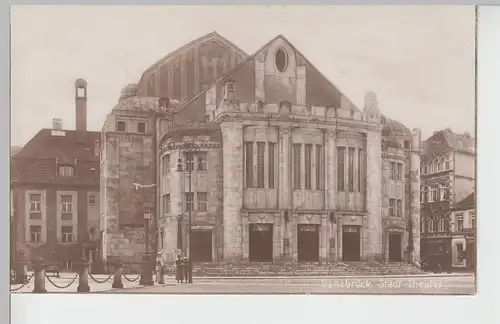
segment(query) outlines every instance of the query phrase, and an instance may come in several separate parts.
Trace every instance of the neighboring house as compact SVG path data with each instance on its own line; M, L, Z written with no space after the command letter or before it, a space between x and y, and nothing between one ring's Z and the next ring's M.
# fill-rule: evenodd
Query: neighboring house
M475 269L476 261L476 241L477 223L476 212L475 191L454 205L451 209L450 224L452 236L452 263L453 267Z
M90 257L90 251L98 250L100 237L99 210L99 173L100 133L86 130L86 82L80 79L75 83L76 101L76 130L63 129L61 119L54 119L52 129L41 129L11 160L11 179L12 203L14 207L12 241L14 258L23 250L28 259L42 257L49 262L57 261L62 263L63 268L72 268L74 262L83 256ZM99 254L94 252L93 257L95 261Z
M419 260L420 130L409 131L405 126L381 115L375 93L367 93L363 109L358 108L290 43L282 36L275 37L250 57L215 32L192 42L164 58L146 71L138 84L125 87L118 104L108 116L103 132L104 144L101 171L101 197L106 199L102 215L106 230L103 247L106 257L133 257L144 250L143 210L151 203L151 193L135 190L133 183L156 184L156 212L159 222L158 247L172 261L179 251L187 252L191 243L193 261L215 262L220 261L257 262L279 260L323 262L369 260L386 261ZM192 242L187 241L189 209L192 211ZM188 171L192 167L192 190L190 194ZM184 148L187 143L197 148L194 153ZM151 117L156 114L163 114L160 122ZM179 163L183 172L176 171Z
M423 143L423 153L421 157L421 227L421 258L426 259L436 246L444 246L447 252L445 264L451 264L452 258L451 250L450 213L450 208L464 198L475 189L475 142L469 133L461 134L453 133L449 128L435 133Z
M19 152L22 148L22 146L11 146L10 150L11 154L11 156L13 156Z

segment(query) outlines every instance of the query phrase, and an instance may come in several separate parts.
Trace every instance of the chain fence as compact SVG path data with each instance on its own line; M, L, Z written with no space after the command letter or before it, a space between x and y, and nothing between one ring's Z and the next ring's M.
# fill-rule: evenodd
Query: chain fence
M48 276L46 277L49 282L55 287L61 289L65 289L69 287L74 283L77 278L79 274L77 273L73 279L68 284L64 286L60 286L53 282Z
M89 273L89 277L94 281L97 283L102 284L103 284L109 281L113 276L113 274L110 274L107 279L101 280L97 279Z
M33 273L32 275L28 277L24 283L20 286L9 290L11 291L9 292L15 292L20 290L26 286L30 283L31 279L33 279L33 278L35 274Z
M141 274L140 274L134 279L132 279L128 278L124 273L123 276L127 281L133 283L131 282L136 282L141 276Z

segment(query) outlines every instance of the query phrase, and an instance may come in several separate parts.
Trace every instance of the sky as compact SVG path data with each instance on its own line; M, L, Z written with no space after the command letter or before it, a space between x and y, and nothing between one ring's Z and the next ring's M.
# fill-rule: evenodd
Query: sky
M62 118L64 129L75 129L74 83L77 78L84 78L88 84L88 130L100 131L106 116L117 103L122 88L129 83L137 83L143 72L162 57L193 40L211 32L216 31L250 55L278 34L285 36L293 45L355 104L362 109L366 92L373 90L377 95L381 112L389 118L402 122L409 128L421 128L424 140L435 131L450 127L455 132L475 133L475 12L473 6L315 6L15 6L11 7L11 145L24 145L42 128L52 128L52 118Z

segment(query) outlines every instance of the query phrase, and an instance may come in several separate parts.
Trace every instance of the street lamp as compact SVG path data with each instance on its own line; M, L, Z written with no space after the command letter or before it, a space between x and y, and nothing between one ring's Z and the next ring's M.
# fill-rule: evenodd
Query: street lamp
M152 216L152 212L150 210L146 210L145 212L144 210L145 232L145 252L148 253L149 251L149 221L150 221Z
M181 147L181 151L179 153L177 168L177 172L181 172L188 171L188 197L190 198L190 202L186 201L186 205L188 210L188 282L192 284L192 218L192 210L194 206L194 195L192 191L192 172L194 168L194 156L197 151L197 147L191 143L187 143ZM183 170L181 155L182 150L186 153L186 169L188 170Z

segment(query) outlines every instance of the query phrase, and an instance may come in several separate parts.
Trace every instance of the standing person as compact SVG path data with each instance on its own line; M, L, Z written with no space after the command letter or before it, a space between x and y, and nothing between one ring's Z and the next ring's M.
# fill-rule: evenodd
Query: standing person
M56 277L59 278L60 276L60 272L59 274L60 270L59 265L57 261L57 259L56 252L52 252L55 265L54 272L56 273Z
M181 259L181 255L177 255L177 260L175 261L176 273L176 277L177 283L182 282L183 282L184 277L183 264L183 260Z
M164 284L164 263L162 251L157 253L156 264L156 278L157 283L162 284Z

